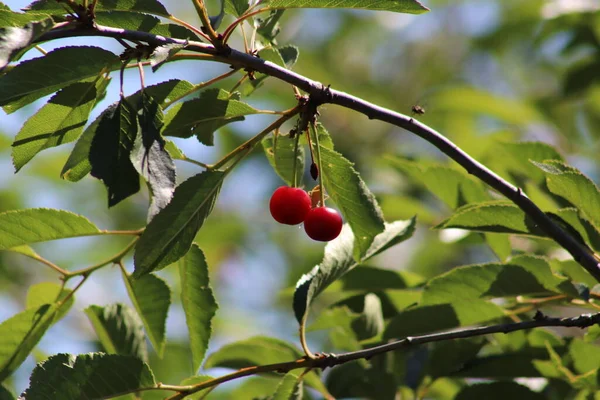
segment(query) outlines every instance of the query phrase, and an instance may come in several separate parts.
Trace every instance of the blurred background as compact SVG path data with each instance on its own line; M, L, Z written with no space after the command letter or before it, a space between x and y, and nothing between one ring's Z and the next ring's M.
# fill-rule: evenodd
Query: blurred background
M600 125L600 4L595 0L530 1L510 0L443 1L424 0L431 12L418 16L379 12L340 10L287 10L282 18L278 44L293 44L301 49L295 72L380 105L410 115L412 106L419 105L427 112L418 118L444 134L477 159L494 167L494 145L499 141L541 141L554 145L568 161L597 182ZM282 185L259 148L227 178L215 209L195 240L207 255L213 286L220 308L214 321L210 352L224 344L258 334L274 336L297 343L297 326L291 307L291 290L297 279L320 261L324 245L308 240L301 228L276 224L268 213L268 201L274 189ZM386 155L452 164L432 146L410 133L332 105L321 108L322 121L333 137L337 149L356 164L356 168L379 199L387 220L405 219L417 214L420 222L415 237L372 261L377 267L408 270L426 278L461 264L498 260L480 236L446 231L442 234L428 229L448 216L452 210L393 167ZM102 182L89 176L74 184L58 177L73 143L42 152L15 176L11 160L11 142L26 120L45 103L43 99L12 114L0 113L0 211L31 207L61 208L86 216L101 229L137 229L145 225L148 200L145 190L109 210ZM95 273L79 293L68 317L56 324L8 384L17 394L27 387L29 375L36 362L58 352L81 353L99 350L94 333L82 310L90 304L103 305L117 301L130 304L118 269L109 267ZM186 325L179 300L178 275L172 268L158 273L172 285L173 293L167 326L168 344L164 359L151 365L159 381L175 384L196 372L190 368ZM0 253L0 321L24 309L26 288L37 282L58 281L58 275L41 264L7 252ZM33 246L40 254L69 271L94 264L121 249L129 238L98 237L50 242ZM217 132L214 148L202 145L194 138L175 141L189 157L211 164L246 139L261 131L273 118L262 116L250 116ZM175 77L198 84L229 70L224 64L184 61L165 65L156 73L146 72L147 86ZM271 78L245 101L260 109L284 110L295 103L290 87ZM220 386L210 398L251 398L250 384L268 385L268 378L253 378ZM122 48L115 40L92 38L53 41L42 46L46 50L73 44L98 45L120 54ZM168 11L191 24L199 24L190 2L162 0ZM115 73L107 96L92 113L93 118L118 98L118 77ZM139 90L137 70L126 71L125 94ZM201 171L190 164L177 162L179 182ZM331 350L324 334L310 334L313 349ZM27 6L28 0L4 0L13 11ZM237 75L216 85L229 91L241 75ZM217 2L208 3L212 14L219 12ZM527 250L538 252L543 244L535 244ZM39 56L34 49L24 59ZM239 36L233 43L240 49ZM226 371L206 371L217 375ZM126 267L133 269L130 258Z

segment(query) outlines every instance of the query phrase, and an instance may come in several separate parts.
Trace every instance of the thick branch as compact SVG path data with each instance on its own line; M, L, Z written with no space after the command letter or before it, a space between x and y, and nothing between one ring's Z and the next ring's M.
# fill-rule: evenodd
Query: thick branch
M469 173L474 175L512 201L519 207L549 236L569 252L596 280L600 283L600 266L592 251L555 223L518 188L512 185L471 157L443 135L431 128L409 117L373 104L343 92L326 88L321 84L270 62L232 49L225 54L211 45L199 42L164 37L148 33L101 26L90 28L76 28L64 27L50 31L40 37L38 42L61 38L79 36L100 36L142 41L158 46L175 43L185 46L186 50L215 55L215 60L240 68L258 71L277 78L301 89L308 93L321 104L328 103L336 104L359 112L372 119L377 119L403 128L425 139L466 169Z
M600 313L592 314L585 314L570 318L553 318L543 315L539 310L532 321L494 325L494 326L472 328L405 338L397 341L367 349L336 355L324 355L315 359L303 358L295 361L244 368L230 374L192 386L169 386L168 390L175 390L180 392L168 398L168 400L177 400L182 399L188 395L238 378L261 373L273 372L286 373L292 370L302 368L319 368L323 369L359 359L368 359L380 354L413 346L434 342L466 338L498 333L508 333L521 330L526 330L539 327L548 327L553 326L586 328L596 324L600 323ZM165 389L165 385L158 385L157 389Z

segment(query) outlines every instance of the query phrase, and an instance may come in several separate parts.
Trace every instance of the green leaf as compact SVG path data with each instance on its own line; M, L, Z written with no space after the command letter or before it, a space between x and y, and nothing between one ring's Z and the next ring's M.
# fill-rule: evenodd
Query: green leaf
M340 279L343 286L343 290L355 290L372 291L392 289L404 289L416 286L425 282L424 278L414 273L407 271L400 271L384 269L361 265L350 271Z
M383 332L384 328L384 320L381 301L377 295L369 292L364 298L364 308L362 314L353 322L352 327L355 332L359 340L365 340L377 336Z
M197 375L185 379L180 382L180 385L186 386L189 385L194 385L198 384L214 379L213 377L206 375ZM201 390L193 394L186 396L186 400L202 400L206 397L207 391L209 391L213 388L206 388L208 389Z
M280 135L272 137L267 137L262 140L262 146L269 162L281 179L290 186L293 186L294 182L300 183L304 172L304 160L305 158L304 149L300 146L296 146L296 139L292 139L287 135ZM297 147L297 153L293 150Z
M285 10L283 9L277 9L275 10L271 10L269 16L264 20L257 18L255 23L257 26L257 33L265 39L270 43L277 44L275 39L281 30L280 27L279 21Z
M562 157L554 147L542 142L499 142L493 148L493 152L492 156L495 163L499 163L512 174L518 177L523 178L537 182L542 182L544 178L544 174L530 162L533 161L541 162L547 160L562 160Z
M26 308L29 309L38 308L46 304L56 303L63 300L72 293L72 289L64 289L60 284L49 282L43 282L30 287L27 293L26 304ZM54 323L63 318L68 313L74 302L74 296L70 296L68 299L58 310L53 322Z
M527 215L519 208L508 200L494 200L490 201L468 204L456 210L453 215L435 227L437 229L459 228L485 232L527 234L541 236L546 236Z
M327 377L327 387L331 394L335 398L361 398L373 400L385 400L395 398L397 385L393 375L390 373L377 368L367 367L363 361L355 361L340 365L330 371Z
M218 308L218 306L209 282L209 273L204 254L196 244L193 244L186 256L178 261L181 285L181 300L186 317L186 321L188 328L193 363L192 367L193 371L197 371L205 355L212 333L212 320Z
M174 55L176 54L186 46L184 44L168 44L163 46L159 46L155 48L150 57L150 61L153 73L155 72Z
M165 127L163 131L163 135L181 137L185 138L196 135L201 143L212 146L214 143L213 133L221 127L227 124L238 121L243 121L246 115L255 114L260 112L247 104L237 100L231 100L229 93L221 89L209 89L202 92L199 98L194 99L175 105L169 110L165 116Z
M47 330L52 324L58 308L49 304L44 305L26 310L11 317L0 324L0 381L4 381L8 377L18 368L37 344Z
M147 363L148 356L144 331L142 322L136 313L130 308L123 304L112 304L104 307L95 305L91 305L84 310L90 321L99 340L107 353L134 356Z
M289 371L283 378L277 387L275 392L272 397L272 400L302 400L303 396L303 381L299 374L294 371Z
M7 388L2 385L0 385L0 400L13 400L17 397L10 392Z
M171 301L170 297L171 293L168 285L160 278L152 274L148 274L138 279L132 279L122 270L125 284L130 298L141 319L146 330L147 335L158 356L162 357L164 351L166 338L165 335L167 315Z
M340 154L321 145L321 163L320 167L327 193L331 197L354 232L355 240L355 254L358 259L364 257L375 237L385 230L383 215L375 198L351 163Z
M188 252L195 236L212 210L226 174L218 171L207 171L190 178L176 188L171 201L164 209L159 212L147 226L136 247L134 256L135 266L134 277L138 278L143 275L162 268L178 260Z
M131 356L99 353L90 353L81 355L63 354L58 354L37 365L30 378L30 385L23 395L25 400L43 400L51 399L71 400L110 398L118 395L135 392L140 389L152 387L156 385L153 375L148 365L139 359Z
M224 13L237 17L241 16L249 7L249 3L248 0L224 0Z
M363 2L359 2L346 0L339 0L336 2L331 2L319 0L271 0L263 3L271 8L339 8L364 9L371 10L390 11L404 13L419 14L430 10L417 0L368 0Z
M157 102L164 108L170 103L183 96L193 90L194 85L187 81L176 79L172 79L157 84L146 87L143 92L148 96L153 98ZM139 104L140 102L142 92L141 90L127 97L131 104Z
M384 333L383 337L387 339L400 338L456 328L456 327L473 325L480 323L485 323L500 318L504 317L504 310L499 306L483 300L470 300L456 301L451 304L420 305L416 307L404 311L391 319Z
M145 0L141 1L137 0L99 0L96 5L95 11L104 11L108 10L123 11L130 11L143 12L157 15L168 18L171 15L166 9L158 0ZM65 14L65 8L63 7L54 0L36 0L24 9L27 11L42 11L61 15Z
M332 283L360 264L353 259L353 250L354 236L347 223L343 228L340 236L326 245L323 261L308 273L303 275L297 282L293 300L293 308L298 322L303 325L307 316L309 307L316 297L321 293ZM412 219L405 221L398 221L387 224L384 232L376 236L366 254L360 261L361 263L376 255L390 247L411 237L414 231L416 220Z
M480 383L468 386L462 389L455 398L455 400L478 400L482 399L491 400L504 400L508 398L524 400L544 400L546 397L540 393L533 391L527 387L512 381L500 381L496 382Z
M108 191L108 207L113 206L128 197L138 192L140 188L138 172L132 163L130 156L135 144L136 139L140 134L141 128L137 116L136 109L123 98L100 120L89 150L89 160L91 167L91 175L103 181Z
M171 157L176 160L184 160L187 158L186 157L182 150L173 142L169 140L165 140L165 150L168 151Z
M13 145L12 158L17 172L40 151L73 141L81 134L90 114L98 99L104 95L109 79L101 76L93 80L71 84L54 95L37 113L27 120L15 138Z
M61 210L38 208L36 209L28 209L9 211L0 214L0 250L3 250L22 245L66 238L96 235L100 233L97 227L92 224L89 220L82 216Z
M48 14L44 13L19 13L11 11L8 7L0 10L0 27L18 27L20 28L30 23L42 21L48 19Z
M50 52L46 55L23 62L0 77L0 104L6 113L11 113L32 102L78 81L98 76L102 73L118 68L121 64L119 57L112 53L98 47L86 46L73 46L59 48Z
M600 368L600 348L597 344L587 343L580 339L574 338L569 346L569 354L572 358L575 371L579 374L585 374L597 369Z
M554 194L564 198L581 211L587 219L591 221L595 226L600 227L600 190L591 180L576 169L565 164L559 161L549 161L541 163L533 162L546 173L546 182L549 190Z
M50 17L40 21L27 23L24 27L8 27L0 28L0 70L4 69L11 61L19 59L27 50L36 39L46 32L53 28L54 22Z
M514 258L505 264L496 263L466 266L456 268L446 273L433 278L425 287L420 304L424 305L452 303L469 299L508 297L522 295L530 295L556 293L561 293L565 292L577 298L577 293L568 280L554 275L547 261L540 257L520 256Z
M168 204L172 197L176 183L176 174L174 162L165 147L165 142L160 133L163 123L163 114L160 105L144 93L142 99L138 115L141 134L136 136L130 156L131 162L137 171L147 182L150 190L151 200L148 215L149 221L162 209Z
M200 40L198 36L190 30L182 26L173 24L163 24L159 18L149 15L137 12L123 11L97 11L95 21L99 25L131 30L146 32L161 36L174 38L185 39Z
M300 359L303 355L296 347L282 340L270 337L262 336L258 336L226 345L208 356L204 364L205 369L216 367L220 367L238 369L251 366L284 362ZM304 376L306 383L319 391L323 391L323 385L316 373L313 371Z
M475 358L479 352L486 343L480 336L479 338L463 339L435 343L427 361L426 372L434 379L445 376L452 376L454 372L459 371L467 363L472 362L476 362Z

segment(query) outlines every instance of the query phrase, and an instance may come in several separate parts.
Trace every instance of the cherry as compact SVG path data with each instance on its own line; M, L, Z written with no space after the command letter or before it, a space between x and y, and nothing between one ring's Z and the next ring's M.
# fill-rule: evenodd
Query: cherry
M318 207L310 210L306 216L304 223L304 227L307 234L311 239L318 241L330 241L336 238L340 234L342 227L342 218L339 212L332 208L326 207Z
M305 217L311 208L311 200L308 194L303 190L299 188L294 188L285 186L281 186L274 192L270 200L270 210L271 214L276 221L283 224L294 225L298 224L304 221Z

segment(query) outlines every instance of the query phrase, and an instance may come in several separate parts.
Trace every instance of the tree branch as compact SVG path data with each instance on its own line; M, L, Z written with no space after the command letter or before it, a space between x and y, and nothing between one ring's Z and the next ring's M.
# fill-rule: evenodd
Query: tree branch
M369 359L377 355L422 344L481 336L496 333L508 333L521 330L527 330L540 327L577 327L582 329L600 323L600 313L590 314L584 314L569 318L556 318L548 317L538 311L532 321L502 324L492 326L471 328L439 333L409 337L389 343L371 348L337 355L323 355L314 359L306 357L294 361L258 366L247 367L226 375L195 385L186 386L158 385L152 389L165 389L179 391L166 400L179 400L191 394L232 380L251 375L269 372L287 373L292 370L302 368L318 368L323 369L359 359Z
M569 252L577 262L582 266L600 283L600 264L591 250L559 226L529 199L522 191L505 180L474 159L437 131L407 116L373 104L343 92L327 88L320 83L272 63L242 52L232 49L226 54L209 44L154 35L149 33L102 26L97 26L90 28L74 28L68 26L52 30L41 36L36 42L41 42L54 39L78 36L100 36L142 41L152 45L180 44L190 51L214 55L214 60L232 65L234 67L257 71L280 79L305 91L319 104L332 103L361 113L372 119L377 119L403 128L423 138L462 166L469 173L475 176L511 200L529 216L549 236Z

